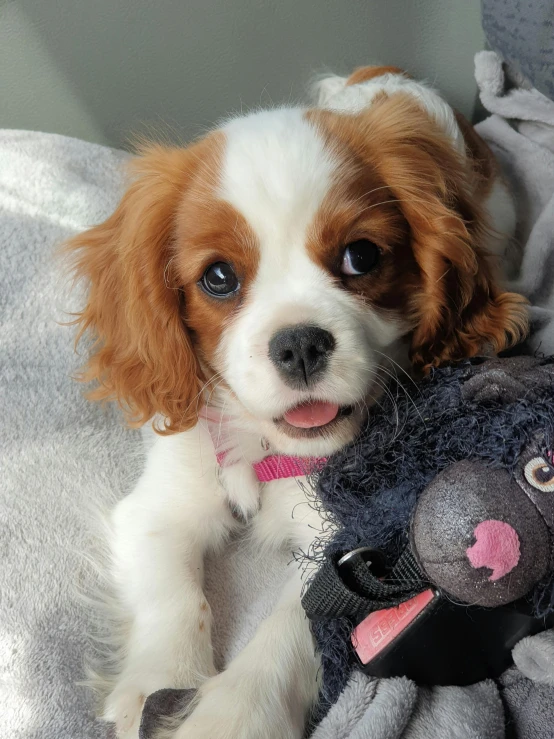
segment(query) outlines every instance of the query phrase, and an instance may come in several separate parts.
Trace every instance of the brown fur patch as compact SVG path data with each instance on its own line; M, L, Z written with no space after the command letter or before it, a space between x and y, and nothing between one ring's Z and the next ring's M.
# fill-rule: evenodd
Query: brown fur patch
M310 111L307 116L322 132L328 142L357 172L358 190L369 209L362 216L364 233L382 248L383 266L363 278L351 278L352 283L362 285L361 295L373 304L399 313L414 325L411 353L414 364L423 368L475 355L489 343L497 352L515 343L525 334L527 323L525 300L519 295L503 292L494 276L489 259L483 248L485 220L480 199L473 194L475 173L473 167L456 153L450 141L427 114L408 95L396 93L353 116L326 111ZM339 254L346 240L340 233L341 218L328 207L318 215L320 223L316 252L323 255L333 241ZM407 225L409 237L402 241L402 221ZM378 193L383 202L378 206L372 201ZM372 192L372 183L385 188ZM394 209L399 208L395 222Z
M484 140L480 137L473 127L461 113L454 111L457 123L461 131L465 141L467 153L472 162L476 176L474 190L478 198L482 201L489 195L495 180L498 175L498 165L491 150Z
M313 260L332 274L343 287L358 296L362 301L387 311L394 310L408 317L412 292L419 286L419 273L410 245L408 224L389 189L377 171L368 167L361 168L355 158L350 158L348 175L330 190L318 211L307 237L307 250ZM352 277L341 274L340 270L345 246L360 239L368 240L379 247L380 257L376 268L366 275ZM339 155L348 161L349 153L343 149ZM328 145L337 146L332 137L328 141Z
M163 434L184 430L196 424L201 390L207 379L200 370L197 352L209 363L224 325L236 310L239 299L219 300L206 296L196 284L208 264L222 260L232 261L244 284L251 278L256 262L251 233L231 207L216 200L214 192L224 145L224 134L216 133L186 149L150 145L143 148L132 165L133 181L115 212L107 221L72 239L65 248L73 254L76 277L87 279L90 285L87 304L75 321L79 326L78 340L85 332L94 339L90 359L79 379L97 382L89 397L99 400L116 399L124 406L131 424L139 426L157 414L164 416Z
M205 363L212 366L217 348L223 331L235 317L243 302L249 286L257 271L259 256L256 237L244 217L225 201L207 198L201 199L192 191L185 195L177 221L177 234L174 249L175 257L174 264L175 268L174 279L178 280L184 294L184 309L183 318ZM231 263L240 282L240 291L234 296L222 299L209 296L197 284L207 267L218 261Z

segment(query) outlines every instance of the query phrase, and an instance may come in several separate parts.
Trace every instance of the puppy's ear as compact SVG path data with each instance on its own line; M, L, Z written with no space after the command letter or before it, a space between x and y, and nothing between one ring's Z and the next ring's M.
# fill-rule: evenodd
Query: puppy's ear
M196 423L197 400L202 386L201 371L188 333L183 321L182 295L171 274L176 212L202 157L202 142L187 149L168 148L157 145L145 146L132 164L134 179L115 212L107 221L77 236L67 244L67 251L72 253L76 277L85 279L89 286L87 304L74 323L79 325L78 341L86 332L93 340L90 358L79 379L97 383L89 395L94 400L117 400L124 408L131 425L141 425L159 413L164 419L163 434L188 429Z
M404 95L395 95L376 104L367 114L366 129L369 140L374 142L374 161L409 223L413 250L422 277L422 292L412 297L416 323L411 346L412 362L422 369L476 355L489 345L498 352L518 343L527 331L526 299L519 295L503 291L494 275L491 260L483 247L488 226L480 201L485 186L483 165L468 153L467 157L460 156L446 136L417 104Z

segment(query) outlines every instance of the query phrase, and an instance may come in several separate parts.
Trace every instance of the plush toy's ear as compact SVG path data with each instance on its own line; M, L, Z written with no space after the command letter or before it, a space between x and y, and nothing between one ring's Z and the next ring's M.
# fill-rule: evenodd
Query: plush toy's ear
M461 385L461 391L464 401L482 402L493 401L505 404L512 403L524 398L532 399L536 396L534 391L554 387L554 365L549 361L545 361L532 356L514 356L489 359L480 364L471 367L466 378Z
M187 149L147 146L133 163L134 180L113 215L105 222L75 237L66 247L73 254L76 276L85 279L89 287L86 305L76 320L80 329L78 339L86 332L93 340L90 358L80 379L97 382L89 397L98 400L116 399L124 406L131 424L140 425L159 413L164 419L163 431L169 433L189 428L196 423L196 399L201 387L201 373L195 352L183 319L182 296L172 280L172 249L177 208L202 156L198 148L201 143Z
M475 144L466 158L460 155L449 139L413 100L403 95L394 95L377 102L367 113L368 136L375 144L373 160L399 204L410 226L413 252L421 272L422 288L420 295L415 297L417 320L411 347L411 356L415 365L424 368L476 355L489 344L496 353L520 341L527 331L526 301L522 296L504 291L494 275L491 260L484 247L487 230L487 221L480 201L482 189L477 185L486 174L478 159Z

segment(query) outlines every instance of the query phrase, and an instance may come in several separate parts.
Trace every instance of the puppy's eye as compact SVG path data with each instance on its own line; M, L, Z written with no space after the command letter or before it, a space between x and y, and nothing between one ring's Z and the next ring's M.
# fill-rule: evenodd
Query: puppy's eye
M554 492L554 468L550 462L543 457L535 457L526 464L524 470L524 475L528 483L533 487L544 492Z
M239 287L239 281L233 268L230 264L223 262L216 262L208 267L204 273L200 283L204 290L211 295L217 297L225 297L237 291Z
M347 245L344 252L341 268L341 272L346 275L355 276L366 274L372 270L377 265L379 258L379 249L377 245L368 240L361 239Z

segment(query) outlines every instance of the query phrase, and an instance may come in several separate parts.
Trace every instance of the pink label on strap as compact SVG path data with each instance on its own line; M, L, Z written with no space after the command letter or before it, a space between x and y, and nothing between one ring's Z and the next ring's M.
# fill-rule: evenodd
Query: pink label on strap
M394 607L373 612L366 617L352 632L351 639L354 648L362 663L366 665L373 659L401 633L436 597L433 590L429 589Z

